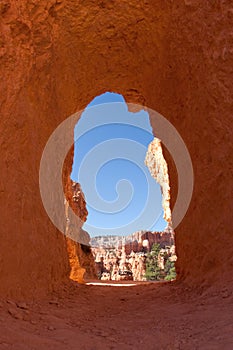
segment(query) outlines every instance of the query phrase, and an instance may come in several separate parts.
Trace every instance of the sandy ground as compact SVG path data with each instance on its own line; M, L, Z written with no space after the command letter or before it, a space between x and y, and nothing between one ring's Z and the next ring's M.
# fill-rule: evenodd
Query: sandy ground
M144 284L130 287L73 285L53 294L49 299L25 302L6 300L0 302L0 349L28 350L47 349L61 350L66 349L85 349L89 350L104 349L174 349L233 350L233 295L227 290L214 291L213 289L203 292L168 283L169 284Z

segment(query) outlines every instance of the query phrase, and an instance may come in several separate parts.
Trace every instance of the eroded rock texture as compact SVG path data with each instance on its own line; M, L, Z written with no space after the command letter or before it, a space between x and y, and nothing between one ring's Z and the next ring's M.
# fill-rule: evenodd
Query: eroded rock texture
M86 208L86 202L80 184L73 181L70 176L72 169L72 164L74 149L73 146L65 159L63 175L64 193L64 207L66 220L65 227L65 231L70 268L70 277L71 279L80 283L84 283L84 278L95 278L96 276L94 259L91 250L89 246L90 242L90 237L88 233L82 229L82 227L87 218L88 212ZM72 210L76 215L70 215ZM86 243L86 245L79 243L81 242Z
M160 139L155 138L150 144L146 156L145 163L150 171L151 175L159 184L161 188L162 196L162 205L164 213L164 220L171 224L172 217L171 219L170 199L170 187L168 171L168 167L165 158L164 158Z
M162 232L138 231L129 236L124 237L122 236L104 236L94 237L91 239L92 251L95 258L96 269L98 276L101 280L123 280L146 281L146 264L147 254L151 251L154 244L159 244L161 254L159 254L158 265L164 271L164 252L166 252L167 256L172 257L173 261L176 259L174 241L174 231L169 226ZM126 274L122 274L125 270ZM131 272L130 275L126 272Z
M26 295L46 292L69 278L69 264L64 236L58 232L48 218L41 202L38 183L38 176L40 160L46 141L55 128L68 116L86 106L97 95L109 90L121 93L128 102L139 102L163 114L177 129L183 138L190 152L194 167L195 185L191 205L183 221L176 230L177 264L178 279L193 285L216 285L225 283L232 286L233 275L232 236L232 214L230 209L232 202L232 77L232 5L230 1L166 1L162 0L148 1L124 0L119 2L101 1L5 0L0 5L0 98L1 120L0 124L1 160L0 200L1 220L0 270L0 293L5 295L17 293ZM174 166L165 152L168 163L171 184L171 201L174 205L177 184ZM156 136L156 124L150 119Z

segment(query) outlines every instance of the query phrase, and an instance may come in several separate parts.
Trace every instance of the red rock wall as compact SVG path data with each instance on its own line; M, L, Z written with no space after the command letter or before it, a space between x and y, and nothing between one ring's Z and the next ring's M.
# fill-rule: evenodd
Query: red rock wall
M66 201L64 210L66 211L66 232L67 249L70 267L70 278L76 282L83 283L85 278L96 278L95 264L93 255L89 246L90 242L90 236L86 231L82 230L82 226L87 218L88 212L86 208L86 203L85 198L79 183L73 182L70 176L72 169L74 150L73 146L64 161L63 174L63 185ZM83 237L82 241L87 242L87 246L79 243L77 237L82 235ZM74 218L78 220L72 222L73 218L69 215L71 209L76 215Z
M204 283L208 285L223 281L232 282L233 276L232 235L231 231L232 147L232 24L233 14L230 1L212 1L190 0L174 1L154 0L144 1L124 0L118 3L112 1L72 0L66 1L2 0L0 7L0 104L1 166L0 199L1 221L0 268L0 293L34 293L37 287L44 293L68 278L69 266L64 238L52 225L41 203L38 185L38 174L41 155L48 137L60 122L76 111L84 107L97 95L107 91L122 93L127 101L144 103L167 117L180 132L191 154L195 175L195 185L192 203L186 217L176 230L177 262L178 278L194 285ZM177 190L174 170L169 161L172 193Z

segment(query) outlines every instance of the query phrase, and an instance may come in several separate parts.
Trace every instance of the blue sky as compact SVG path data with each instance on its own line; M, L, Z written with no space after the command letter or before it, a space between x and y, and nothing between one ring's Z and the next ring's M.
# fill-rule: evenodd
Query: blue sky
M144 110L134 113L128 111L126 103L121 95L112 93L106 93L97 97L87 106L75 128L74 136L75 140L74 163L71 178L75 181L80 183L86 199L88 214L87 220L83 227L91 236L106 235L128 235L138 230L162 231L167 225L163 218L163 212L161 204L162 199L160 187L152 177L144 163L147 147L153 139L148 113Z

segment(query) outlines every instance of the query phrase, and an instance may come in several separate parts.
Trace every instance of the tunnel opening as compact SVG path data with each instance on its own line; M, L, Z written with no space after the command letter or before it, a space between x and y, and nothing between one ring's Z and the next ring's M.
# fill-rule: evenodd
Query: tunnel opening
M84 111L75 127L74 136L73 164L70 176L71 199L76 208L76 214L80 219L79 225L71 225L67 219L67 231L74 230L80 230L86 237L86 243L80 243L69 240L68 247L71 269L70 278L79 282L97 279L103 282L118 282L134 281L138 282L155 281L167 281L174 280L176 276L175 268L176 254L175 250L174 233L172 226L170 204L170 188L167 164L164 157L160 140L154 136L148 114L142 106L129 109L122 95L111 92L107 92L94 98Z

